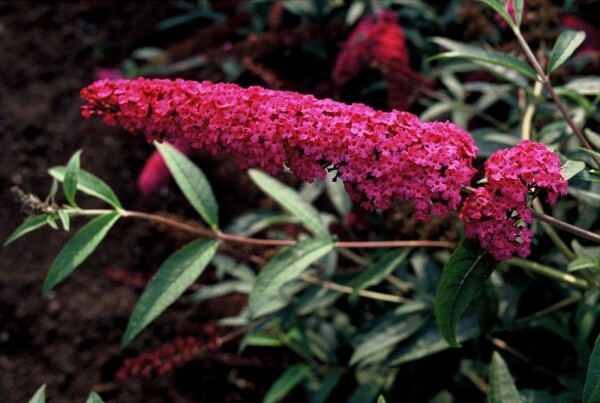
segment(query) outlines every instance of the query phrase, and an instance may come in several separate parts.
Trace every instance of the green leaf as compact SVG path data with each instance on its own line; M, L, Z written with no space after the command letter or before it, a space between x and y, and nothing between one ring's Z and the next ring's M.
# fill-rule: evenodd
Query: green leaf
M77 184L79 179L80 167L80 155L83 150L79 150L71 157L67 165L63 183L63 191L66 198L69 204L76 207L75 196L77 188Z
M586 269L593 269L597 266L596 265L595 261L589 258L588 258L582 257L584 258L577 258L569 263L567 270L570 272Z
M127 346L140 332L169 306L179 298L191 284L195 282L210 262L217 250L219 242L213 239L206 239L191 242L173 254L162 264L145 289L136 305L130 318L120 348Z
M58 226L54 217L50 215L46 215L45 217L46 219L46 223L52 228L56 230L57 228L58 230Z
M64 279L76 269L96 248L104 238L110 229L120 217L119 212L114 212L101 215L91 221L79 230L63 247L54 261L50 269L43 286L43 294L46 295L48 291Z
M218 205L209 182L202 171L188 158L173 146L167 143L162 143L155 142L154 144L159 151L175 181L188 201L200 215L211 227L214 231L218 229Z
M379 395L377 402L378 403L386 403L386 400L384 396L383 395Z
M251 318L256 318L268 310L272 300L277 299L280 295L280 288L285 284L295 279L307 268L313 263L333 249L334 245L330 239L318 238L316 239L308 239L290 247L284 248L263 267L258 276L250 294L248 306L248 313Z
M263 403L275 403L283 398L310 373L311 369L308 364L298 364L290 367L273 383L267 392L263 400Z
M551 52L547 68L547 73L550 74L564 63L584 41L586 36L585 31L580 31L564 30L559 36Z
M515 18L516 26L518 27L521 25L523 12L524 4L524 0L513 0L514 7L515 11Z
M501 4L499 1L495 0L478 0L492 8L495 11L506 21L508 25L512 28L516 25L507 10L504 4Z
M69 215L66 211L61 209L61 210L58 211L58 215L61 222L65 231L69 231L70 227L70 219Z
M309 229L317 236L322 237L328 237L329 233L326 227L322 221L317 210L311 205L301 198L299 194L293 189L285 185L276 179L268 175L261 171L254 169L248 171L250 177L257 186L281 205L287 210L294 215Z
M464 59L479 62L489 63L495 65L502 66L533 79L537 78L535 71L532 67L518 58L496 51L477 48L466 48L459 51L452 51L443 53L432 57L431 60L438 59Z
M462 314L470 303L482 288L484 283L499 263L489 255L486 250L480 248L477 242L465 239L450 257L444 268L436 295L436 311L437 321L441 334L451 347L461 347L456 338L457 323Z
M572 160L568 160L561 168L561 174L565 180L569 180L580 172L584 170L586 166L584 162Z
M338 383L342 376L342 372L338 369L335 369L325 377L321 382L318 390L315 394L310 397L310 402L315 403L322 403L326 402L329 396L335 387Z
M374 380L365 383L359 386L352 394L348 399L348 403L360 403L373 402L377 397L379 395L382 388L382 382L379 380Z
M105 403L97 393L92 391L89 395L86 401L86 403Z
M210 299L234 293L249 294L253 284L237 280L230 280L228 281L222 281L213 285L204 287L194 293L191 297L194 301L199 302Z
M596 341L590 360L585 384L582 399L584 403L591 403L600 401L600 335Z
M382 365L385 366L395 366L422 358L439 352L448 349L449 345L441 336L438 326L432 323L431 326L426 327L406 341L400 344L396 350L386 358ZM457 339L460 343L471 339L477 335L479 331L476 315L472 314L467 314L459 322L457 328Z
M572 79L564 86L566 89L574 91L582 95L589 95L594 96L600 93L600 76L585 76L583 77L579 77ZM583 129L587 131L591 129Z
M487 398L487 403L513 403L522 401L513 379L504 360L498 352L493 352L492 359L489 369L489 383L490 387Z
M28 219L17 228L7 239L4 243L4 246L6 246L24 235L37 229L47 224L46 215L42 215L40 216L36 216Z
M43 384L36 392L33 397L29 400L29 403L45 403L46 399L45 398L45 394L46 384Z
M86 194L104 201L117 209L122 208L122 205L113 191L105 182L94 175L84 170L80 170L77 183L77 189ZM65 166L56 166L49 169L48 173L53 177L59 181L64 182L67 169Z
M409 315L395 315L378 325L365 335L363 335L363 341L356 346L348 364L353 365L359 363L363 366L366 364L371 364L378 361L383 361L394 349L396 345L405 340L423 328L431 318L431 314L416 313Z
M397 249L391 251L384 255L371 267L360 275L357 279L354 285L354 289L350 297L350 298L355 300L358 296L359 292L373 285L379 284L383 280L399 266L406 258L410 252L410 249Z

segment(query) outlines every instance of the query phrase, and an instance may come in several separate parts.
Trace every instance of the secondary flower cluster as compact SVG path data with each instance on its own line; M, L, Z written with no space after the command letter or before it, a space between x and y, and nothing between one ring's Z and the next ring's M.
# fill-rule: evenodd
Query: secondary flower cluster
M349 36L338 56L331 76L334 83L338 86L342 86L358 74L363 67L370 65L380 70L382 76L388 80L388 103L391 108L401 110L405 109L410 105L409 98L415 87L415 80L420 83L422 79L410 67L409 55L407 50L403 32L397 20L397 15L391 11L384 11L371 16L363 18Z
M424 219L433 214L441 216L459 208L461 187L468 185L475 171L471 164L478 151L471 137L453 123L423 123L410 113L394 111L388 113L374 110L362 104L347 105L327 99L319 100L312 96L289 92L268 90L258 87L242 88L234 84L217 84L179 80L141 79L133 80L98 81L82 90L81 95L88 103L83 108L83 116L101 115L107 124L120 123L126 130L143 133L149 140L165 140L183 147L187 144L215 153L224 152L232 154L243 169L257 166L272 174L280 172L286 165L301 179L309 181L326 176L326 168L336 169L352 198L366 208L387 208L395 200L412 200L415 206L417 219Z
M488 182L484 187L476 189L465 201L460 217L464 221L465 231L469 238L478 238L482 247L487 249L498 260L507 260L516 253L523 257L529 255L532 231L524 225L532 222L531 210L528 206L528 200L539 193L545 193L548 202L554 205L559 195L567 194L567 183L561 174L559 157L541 144L528 141L524 141L514 148L496 151L485 164L485 172Z

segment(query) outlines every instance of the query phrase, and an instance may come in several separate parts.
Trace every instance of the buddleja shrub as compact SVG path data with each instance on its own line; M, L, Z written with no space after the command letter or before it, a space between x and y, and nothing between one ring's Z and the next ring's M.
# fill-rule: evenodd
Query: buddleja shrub
M360 104L349 105L298 93L194 81L140 78L133 80L101 80L81 90L84 117L101 116L105 123L142 134L158 148L152 164L164 163L187 200L206 224L195 226L162 216L126 210L105 181L80 168L80 151L65 165L48 170L54 181L49 197L44 202L17 189L14 194L31 217L12 234L5 244L46 225L69 229L72 217L95 216L71 238L58 254L43 285L44 295L67 277L94 251L118 220L131 217L169 225L199 236L165 260L147 285L133 311L122 340L123 348L185 292L211 263L227 278L192 295L198 301L233 292L249 294L248 305L238 317L224 319L223 324L237 327L246 335L241 346L288 346L305 360L289 367L273 385L264 399L274 402L302 383L312 401L325 402L350 365L360 386L350 397L351 402L371 401L392 385L399 365L465 342L490 329L467 308L482 290L490 288L486 281L497 268L512 264L590 292L585 299L597 297L599 260L575 242L578 253L571 252L549 224L598 242L600 236L543 214L539 199L552 205L567 194L567 181L576 175L592 180L598 173L583 162L564 159L544 145L530 140L524 125L522 141L513 147L491 152L484 166L484 178L476 188L471 187L476 170L472 165L479 152L472 137L457 125L447 122L423 122L410 112L382 112ZM583 39L580 32L567 31L558 38L544 71L520 34L523 1L514 1L512 13L495 0L485 0L516 35L531 64L512 56L440 38L436 42L451 49L436 58L470 60L520 83L534 81L538 97L543 84L566 122L585 147L591 167L600 157L572 119L549 81L549 75L569 58ZM352 201L367 210L388 209L395 202L412 202L417 220L423 221L457 212L467 237L458 246L444 241L389 241L355 242L339 241L327 224L346 221ZM218 221L218 203L203 172L186 156L192 149L231 154L260 189L282 206L286 213L261 216L254 212L236 219L223 230ZM568 260L568 270L583 273L568 273L528 260L534 235L531 225L536 217ZM282 247L257 274L246 265L218 252L220 245L227 242ZM488 372L488 400L495 402L519 401L521 397L500 354L494 353ZM344 292L352 305L360 297L398 304L397 308L379 307L380 317L359 328L336 303ZM286 169L309 184L316 195L325 190L338 217L317 210L306 196L272 177ZM149 355L149 362L160 361L164 355L179 355L179 364L204 351L195 339L181 339ZM593 350L582 400L591 402L600 400L600 352ZM303 227L293 239L261 239L251 237L271 225L285 222ZM110 207L104 210L84 210L75 203L80 192L104 201ZM434 260L416 247L453 248L453 254L440 253L445 263L441 276ZM359 273L336 272L339 254L363 268ZM396 294L387 294L366 289L387 280L397 287ZM349 73L351 64L341 63L335 67L341 83ZM339 347L351 345L353 353L346 361L339 358ZM132 372L151 373L154 368L125 364ZM59 206L55 202L59 182L67 204ZM382 250L361 257L350 250L355 248ZM359 29L371 29L378 22L368 19ZM584 190L574 189L576 197L591 198ZM387 15L385 32L395 32ZM160 374L173 366L171 362L157 369ZM151 192L153 184L144 182L142 188ZM593 323L581 331L589 336ZM389 65L381 70L393 77Z

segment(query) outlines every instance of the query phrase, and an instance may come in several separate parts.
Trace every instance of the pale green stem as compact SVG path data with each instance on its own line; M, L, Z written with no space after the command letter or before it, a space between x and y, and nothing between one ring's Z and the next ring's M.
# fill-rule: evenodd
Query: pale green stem
M533 94L533 98L526 108L522 119L522 123L521 136L522 140L531 140L531 132L533 117L535 112L537 101L541 93L543 86L541 82L536 81L534 85Z
M561 281L574 286L584 289L590 289L588 282L573 275L561 271L554 268L520 258L513 258L507 261L508 264L526 269L538 274Z
M516 322L518 324L523 324L527 322L550 314L572 304L579 302L582 298L582 294L578 293L577 295L572 296L541 310L534 313L525 317L517 319Z

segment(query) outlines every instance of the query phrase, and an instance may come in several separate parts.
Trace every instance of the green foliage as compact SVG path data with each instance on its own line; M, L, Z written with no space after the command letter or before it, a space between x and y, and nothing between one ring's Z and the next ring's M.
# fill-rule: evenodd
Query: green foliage
M311 368L306 364L298 364L287 368L284 372L271 386L264 398L262 403L275 403L279 401L284 397L309 374Z
M63 247L54 261L50 269L43 286L43 295L47 294L50 290L69 275L94 251L104 238L112 227L120 217L119 212L114 212L101 215L91 221L79 230Z
M317 238L303 241L294 246L288 247L282 250L263 268L258 276L250 294L248 305L248 313L251 318L256 318L272 311L274 301L282 296L281 286L295 279L313 263L333 249L334 246L330 239Z
M66 198L70 205L76 206L75 199L75 195L77 188L77 184L79 180L80 168L80 158L81 150L73 155L69 161L66 168L63 184L63 191Z
M103 403L103 401L99 395L95 392L91 392L86 401L86 403Z
M329 233L315 208L303 200L297 192L274 178L256 169L252 169L248 172L250 177L260 189L270 196L280 204L288 211L295 216L312 231L315 236L320 237L328 237Z
M511 375L505 362L499 353L493 352L492 359L489 369L489 384L490 388L487 399L488 403L511 403L520 402L521 398Z
M38 216L32 217L27 220L16 229L14 231L7 239L4 243L4 247L8 245L24 235L37 229L42 227L47 224L47 218L44 214L44 216Z
M547 73L550 74L563 64L575 51L583 42L586 36L585 32L579 31L565 30L560 34L550 54L550 55L547 67Z
M182 295L185 290L197 279L207 266L215 254L218 246L218 240L198 240L190 243L169 257L161 266L144 291L135 307L128 324L121 344L122 348L126 347L141 331Z
M123 208L117 197L111 188L103 181L89 172L80 169L77 177L77 181L76 185L78 190L86 194L104 201L116 209ZM61 182L64 182L66 175L67 167L63 166L56 166L49 169L48 173L57 180Z
M177 184L188 201L206 222L215 230L218 228L218 206L210 185L203 172L191 161L174 147L166 143L161 144L155 141L155 145L161 154L169 170L173 176Z
M45 394L46 384L43 384L36 392L29 401L29 403L45 403L46 399L45 398Z
M452 347L461 347L456 337L456 330L458 322L462 314L474 298L481 290L484 283L496 267L498 263L484 250L475 242L470 240L464 240L449 258L444 268L436 296L436 315L441 334Z
M424 239L430 224L415 224L402 216L397 227L390 225L388 213L373 212L361 228L350 223L356 213L342 183L331 171L325 180L293 188L255 169L248 174L258 187L284 208L285 212L267 212L247 205L244 213L223 224L225 234L300 242L277 251L275 245L217 250L220 240L195 240L170 256L160 267L135 306L122 341L123 348L188 290L211 263L217 282L199 285L186 301L200 302L237 293L249 299L246 309L218 323L246 332L239 346L242 353L248 346L293 351L299 362L287 368L264 396L266 402L280 401L293 390L306 393L308 401L320 403L342 396L351 402L383 402L408 400L414 383L416 401L457 401L484 390L487 364L479 356L489 341L507 335L506 344L540 343L540 348L521 351L524 366L548 360L556 371L534 366L548 383L549 392L532 389L526 371L519 371L520 393L499 353L493 353L489 373L489 402L577 401L583 389L583 402L600 401L598 347L590 346L600 317L600 250L586 241L581 244L562 231L556 235L534 223L535 248L530 260L518 259L488 279L498 264L473 241L466 240L453 252L428 249L342 249L335 246L330 228L344 240L383 240L405 232L415 239ZM563 31L552 48L546 70L563 107L597 150L581 149L561 111L543 87L534 64L516 50L508 54L497 51L522 44L501 28L487 25L476 39L453 26L469 12L491 8L484 18L502 18L521 41L531 27L521 19L524 1L514 0L515 19L508 14L505 1L431 3L430 1L380 1L382 9L396 13L404 31L413 67L429 82L410 96L411 110L423 120L448 120L468 130L479 148L479 163L499 149L517 145L524 137L544 143L561 156L563 176L569 181L570 195L555 206L544 206L546 213L598 233L600 174L591 157L599 157L600 135L593 130L600 122L600 77L585 75L587 65L575 53L586 36L581 32ZM5 245L45 225L69 230L77 216L93 214L76 206L77 190L109 204L115 211L106 210L75 234L58 254L44 285L44 293L66 277L92 253L118 218L128 213L107 183L80 168L80 150L63 166L52 167L48 172L55 180L46 202L54 203L59 181L67 204L52 212L31 216L7 238ZM219 237L219 207L207 178L191 160L169 144L155 144L184 196ZM149 45L133 52L125 74L165 75L210 65L232 81L244 76L243 84L262 78L236 60L238 48L227 60L204 61L196 57L159 66L151 65L169 52ZM378 3L306 1L283 2L286 22L292 15L296 30L334 18L356 23L375 12ZM318 61L311 78L284 74L294 84L325 81L340 47L300 41L286 50L288 59ZM331 96L350 102L382 102L381 91L389 87L389 80L372 73L373 62L350 84ZM158 29L177 29L198 22L225 21L226 14L212 10L208 1L162 22ZM235 28L258 36L271 31L264 17L271 10L266 2L246 2L244 10L252 14L252 25ZM433 380L426 374L443 362L461 370L455 375ZM561 343L568 344L570 354L548 354L548 349ZM313 236L307 239L306 234L286 230L303 225ZM446 351L467 341L475 348ZM574 2L566 2L562 12L571 14ZM467 309L475 298L478 317ZM583 367L591 353L586 384ZM100 397L92 392L87 402L100 402ZM44 402L43 386L35 395ZM579 280L576 290L566 279ZM563 248L556 248L557 238L562 238ZM478 75L482 68L495 75ZM235 260L251 254L249 262ZM271 57L259 56L267 65ZM478 293L485 288L487 293L478 299ZM566 74L552 74L560 67ZM355 390L340 390L354 384ZM310 94L315 87L301 89ZM281 73L275 63L273 74Z
M358 296L359 292L371 286L379 283L396 269L406 258L410 252L410 250L405 250L400 249L389 252L378 260L373 266L365 271L359 276L354 284L353 291L351 298L355 300Z
M584 403L590 403L600 401L600 335L596 340L594 348L590 358L586 380L582 398Z

